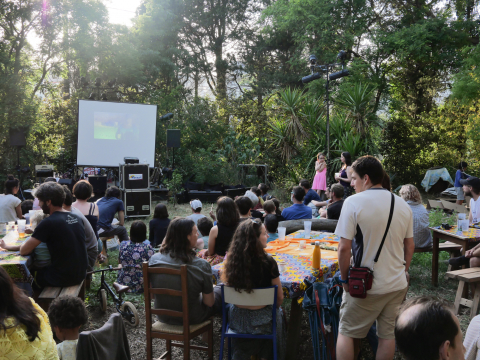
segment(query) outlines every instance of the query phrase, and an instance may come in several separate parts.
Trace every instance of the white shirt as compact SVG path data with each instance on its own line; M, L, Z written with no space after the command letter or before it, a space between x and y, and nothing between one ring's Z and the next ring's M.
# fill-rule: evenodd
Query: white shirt
M58 355L60 360L75 360L76 358L76 351L78 340L79 339L75 340L66 340L61 343L57 344L57 349Z
M16 212L16 207L21 204L21 200L11 194L6 195L0 195L0 222L6 223L6 222L18 220Z
M470 200L470 209L472 216L472 222L475 223L480 222L480 197L475 201L472 196L472 198Z
M480 315L476 315L471 321L466 332L465 338L463 344L466 350L465 355L465 360L480 360L480 351L477 350L480 348Z
M356 239L352 244L352 248L357 266L366 267L374 270L373 284L369 294L384 294L405 289L407 285L405 273L404 248L404 238L413 238L413 222L412 211L407 203L395 194L395 207L390 227L377 263L373 269L374 259L381 243L387 224L390 211L391 199L391 192L380 188L373 188L349 197L345 200L335 232L337 236L350 240Z

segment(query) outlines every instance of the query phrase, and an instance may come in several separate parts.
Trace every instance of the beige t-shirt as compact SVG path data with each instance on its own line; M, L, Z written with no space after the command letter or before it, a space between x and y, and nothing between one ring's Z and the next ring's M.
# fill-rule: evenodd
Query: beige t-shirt
M18 220L16 213L16 207L21 204L21 200L11 194L6 195L2 194L0 197L0 222L6 223L6 222Z
M344 202L335 232L336 236L351 240L354 259L360 267L373 268L375 257L385 232L390 211L391 199L391 193L387 190L379 188L373 188L348 197ZM413 238L413 216L409 205L402 199L395 195L395 206L391 224L378 260L374 269L374 280L369 294L384 294L405 289L407 285L405 273L404 246L404 238Z

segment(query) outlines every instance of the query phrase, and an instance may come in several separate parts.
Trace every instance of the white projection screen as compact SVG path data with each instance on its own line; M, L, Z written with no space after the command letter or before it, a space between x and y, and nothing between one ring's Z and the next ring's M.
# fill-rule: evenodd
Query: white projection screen
M157 105L152 105L108 102L104 101L78 100L78 128L77 165L82 166L115 167L124 162L124 157L137 157L141 164L145 162L154 168Z

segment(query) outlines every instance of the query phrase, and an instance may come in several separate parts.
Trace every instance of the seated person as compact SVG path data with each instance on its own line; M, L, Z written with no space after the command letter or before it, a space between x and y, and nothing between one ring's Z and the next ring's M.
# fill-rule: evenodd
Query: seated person
M208 245L208 250L201 250L198 256L208 261L212 266L222 262L229 247L234 234L239 223L239 212L235 202L230 198L225 196L218 199L216 211L217 224L210 230Z
M8 175L5 184L4 196L0 196L0 222L6 223L11 221L15 221L22 218L21 200L15 196L19 190L20 186L19 180L12 175Z
M263 220L263 214L259 211L255 209L261 209L263 206L258 207L259 203L259 198L253 191L249 190L247 192L246 190L244 197L246 197L250 199L252 203L252 207L250 213L250 217L254 218L258 218L262 220Z
M273 201L275 205L276 209L275 211L277 216L278 222L285 221L285 220L282 215L282 210L284 209L281 209L279 200L276 198L272 196L269 200Z
M458 318L455 315L452 308L445 301L423 296L423 297L412 298L404 302L399 311L395 323L395 339L398 350L406 360L422 360L426 359L445 360L449 359L454 360L465 360L465 349L462 343L463 336ZM395 347L395 341L392 346Z
M144 293L143 282L142 263L150 260L154 253L153 248L148 244L144 244L147 234L146 226L143 221L136 220L131 224L130 233L130 242L121 242L119 253L119 263L122 268L118 273L117 283L131 287L127 292Z
M273 199L265 201L263 208L265 212L265 213L263 216L265 217L270 214L276 215L277 219L278 222L283 221L285 220L281 214L278 214L277 207L275 203L275 200L278 202L279 201L275 199Z
M277 302L276 321L277 349L278 359L285 359L285 326L283 319L281 306L283 299L283 293L277 262L263 250L267 245L267 231L258 219L250 221L245 221L240 224L235 234L224 269L221 274L222 281L227 285L248 293L257 288L262 288L277 285ZM231 305L228 312L231 330L238 333L263 334L272 334L272 306L253 307ZM262 359L273 359L272 340L256 339L242 339L232 338L232 359L249 359L252 355Z
M160 246L164 239L169 225L171 220L168 218L169 216L167 208L164 204L160 203L155 206L153 218L149 223L149 240L152 247Z
M338 220L343 206L344 200L343 201L344 193L344 187L337 183L331 186L330 195L331 193L331 200L328 205L325 214L327 219Z
M22 215L24 215L24 216L29 213L30 210L33 210L33 200L25 200L21 203L21 207Z
M213 222L209 219L206 217L199 219L197 223L197 228L202 237L204 245L204 249L208 249L208 243L210 231L211 230L213 226Z
M291 198L293 205L287 208L282 211L282 215L286 220L307 219L312 219L312 209L309 207L303 204L303 202L305 195L305 191L301 186L297 186L293 188Z
M192 219L176 218L170 224L164 241L159 252L152 256L149 262L149 266L174 268L178 268L186 263L188 271L188 297L190 325L199 324L207 320L221 309L221 292L214 293L211 265L205 260L196 257L194 249L197 241L198 231ZM151 282L153 287L181 290L181 284L178 276L158 274L151 274ZM169 309L176 311L182 311L182 305L178 297L155 294L155 308ZM164 315L158 317L161 322L176 325L182 325L182 318Z
M319 212L321 216L321 212L324 211L326 212L326 208L329 203L330 203L331 199L331 195L330 190L331 186L328 186L326 189L325 194L327 198L328 199L324 201L320 201L312 200L311 203L313 204L318 208L322 210L323 211L319 211ZM324 217L327 215L323 216Z
M85 279L88 260L85 239L85 232L82 220L77 215L63 211L62 207L65 199L65 192L61 185L53 181L40 185L35 194L44 213L51 215L41 221L35 229L31 237L20 246L20 255L26 255L32 253L36 247L42 243L46 243L51 256L51 266L34 271L34 286L42 288L46 286L65 287L79 284Z
M258 190L259 188L261 192L261 196L264 201L266 201L268 196L269 196L268 191L268 186L266 184L262 183L261 182L258 186Z
M411 184L403 185L398 194L405 200L412 210L413 216L413 237L415 245L415 248L428 248L432 247L432 236L429 227L430 226L429 219L429 215L422 203L421 196L417 188Z
M261 190L255 186L249 190L257 196L258 200L254 206L254 210L262 209L263 207L264 200L263 199L261 196Z
M278 220L275 214L270 214L265 217L264 224L267 231L268 236L267 243L278 239L278 235L277 231L278 225Z
M20 288L16 286L11 278L4 268L0 266L0 358L5 359L18 359L47 360L58 359L56 346L51 327L47 316L43 309L32 299L26 296Z
M190 203L190 205L192 209L192 214L186 217L187 218L192 220L196 223L194 224L197 225L197 221L202 218L206 216L202 214L201 215L202 208L202 204L200 200L196 199L197 200L192 200Z
M252 202L249 197L245 196L240 196L235 199L235 203L238 209L240 216L240 222L251 218L251 211L253 207L253 206Z
M81 219L84 226L85 232L85 237L87 252L88 260L88 264L87 271L89 272L93 270L95 263L97 259L98 251L98 240L96 234L87 218L77 209L72 206L73 198L72 193L66 185L62 185L65 192L65 199L63 209L76 215Z
M124 226L124 206L123 201L120 200L121 192L117 187L113 186L107 189L104 197L98 200L96 204L97 204L99 212L99 218L97 226L98 233L100 237L112 237L117 235L120 241L129 240L127 231ZM113 218L118 211L118 215L119 225L112 225Z
M305 179L302 179L299 184L304 190L306 194L303 201L304 205L308 206L311 202L313 200L317 201L321 201L320 195L315 191L311 189L311 185L309 180Z
M76 360L76 352L78 339L79 335L80 327L86 324L88 320L88 316L86 308L82 300L78 297L64 295L53 300L49 307L48 314L52 328L54 329L56 336L61 342L57 346L58 358L61 360Z
M72 207L80 212L88 221L93 229L98 242L98 253L102 253L101 252L103 248L103 244L99 237L97 229L98 228L99 212L98 206L94 203L88 202L88 200L92 197L93 191L93 186L89 182L85 180L81 180L76 183L73 188L73 192L75 196L76 200L72 205ZM99 257L102 259L102 256Z
M480 315L476 315L471 321L466 332L464 342L463 340L463 345L466 351L465 354L465 360L476 360L480 358L480 353L478 350L480 346Z

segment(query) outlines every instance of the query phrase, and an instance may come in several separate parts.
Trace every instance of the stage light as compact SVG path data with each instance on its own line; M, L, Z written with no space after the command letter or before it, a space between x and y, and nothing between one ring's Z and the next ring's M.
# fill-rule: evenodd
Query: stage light
M344 63L346 59L347 55L345 51L343 50L342 50L338 53L337 58L338 59L339 59L341 63Z
M159 118L160 121L168 120L172 118L173 118L174 114L172 113L168 113L164 115Z
M313 53L311 56L310 54L309 60L311 65L315 65L317 61L317 59L315 55Z
M347 76L349 76L349 70L345 69L338 72L333 73L329 75L329 80L334 80Z
M317 79L321 78L322 76L323 75L318 72L311 75L307 76L306 76L302 78L302 83L304 83L305 84Z

